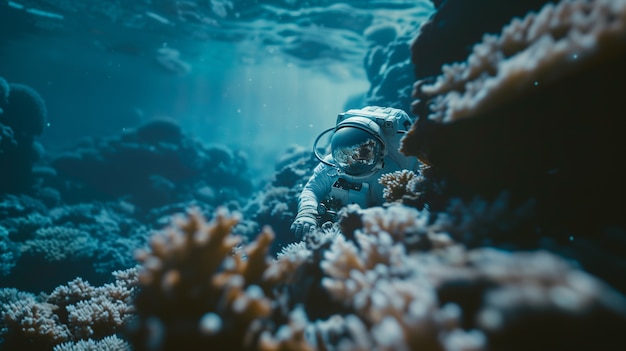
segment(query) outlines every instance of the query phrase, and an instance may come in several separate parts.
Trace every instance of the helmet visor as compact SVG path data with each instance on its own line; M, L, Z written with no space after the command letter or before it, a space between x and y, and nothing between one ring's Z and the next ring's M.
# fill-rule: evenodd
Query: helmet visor
M334 162L348 174L353 175L362 175L373 170L379 162L381 151L381 145L379 141L370 134L360 130L355 131L365 137L355 140L352 138L353 143L342 143L336 139L343 139L341 133L333 136L332 149L332 155ZM342 129L336 132L342 131Z

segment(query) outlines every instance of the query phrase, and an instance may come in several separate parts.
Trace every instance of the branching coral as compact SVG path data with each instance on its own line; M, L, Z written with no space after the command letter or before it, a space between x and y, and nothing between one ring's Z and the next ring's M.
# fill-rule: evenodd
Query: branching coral
M540 340L541 348L566 350L573 349L591 349L597 347L614 350L624 347L624 341L620 339L618 330L626 323L626 300L603 283L554 255L543 251L511 253L487 248L468 250L458 248L438 257L442 260L427 267L427 273L436 288L440 303L456 303L462 308L462 328L475 328L483 332L491 349L523 350L539 346L536 341ZM595 345L599 341L603 346Z
M626 39L626 0L564 0L556 5L548 4L537 13L531 13L522 19L515 18L497 35L484 35L482 42L475 45L467 61L443 66L442 73L433 84L416 85L422 96L436 96L430 105L431 119L448 122L477 115L534 89L571 73L594 62L600 62L603 57L611 57L623 50Z
M92 240L90 234L77 229L56 226L38 229L32 236L21 245L21 249L24 254L31 255L41 255L46 261L55 262L71 259L78 259L93 256L98 246L98 241Z
M416 190L416 184L419 180L418 174L410 170L402 170L391 173L383 174L378 181L386 188L383 191L383 197L388 203L401 202L406 197L413 200L417 198L419 194Z
M430 215L428 211L419 211L410 207L399 205L393 205L386 208L376 207L366 209L354 208L348 207L344 216L340 221L340 225L344 233L348 238L360 233L371 236L388 235L394 243L401 243L408 251L423 250L428 250L432 248L441 248L450 245L452 241L448 235L442 231L434 231L429 224L429 219ZM354 222L349 225L343 222ZM345 233L349 229L351 234Z
M113 273L117 281L98 287L92 286L78 277L66 285L57 287L52 293L36 295L11 289L3 289L0 298L3 305L0 316L2 347L8 349L50 350L56 345L75 342L81 339L92 339L96 340L121 331L133 310L131 303L133 292L137 282L137 268Z
M492 249L466 249L445 235L437 236L437 226L409 219L415 210L397 206L386 210L370 209L358 212L363 227L355 229L354 241L347 241L340 235L333 241L320 264L325 275L321 284L335 301L341 302L347 310L309 325L317 347L328 349L368 349L401 350L418 349L441 350L521 350L533 347L546 347L557 350L566 350L578 347L593 348L595 338L600 338L603 346L616 350L625 345L619 340L617 329L626 325L626 298L556 255L541 251L513 253ZM397 241L416 229L431 238L438 238L440 244L425 250L407 251L403 241ZM566 330L577 330L574 337ZM598 332L602 337L590 337ZM541 338L527 338L534 334Z
M114 344L125 350L131 346L113 336L126 324L132 350L202 349L210 348L244 350L405 350L420 349L457 351L519 349L548 346L560 351L578 344L591 347L600 337L602 345L619 343L618 333L626 324L626 298L555 255L544 252L513 253L491 249L467 249L455 243L414 208L396 205L387 208L353 209L353 217L360 217L349 240L340 233L326 234L316 246L303 243L289 245L275 260L267 256L274 235L267 226L251 244L243 246L232 232L240 217L220 208L210 222L195 208L185 217L178 217L172 225L152 237L148 251L138 252L141 269L117 272L115 283L96 288L80 278L39 297L10 288L0 292L0 301L8 308L2 313L4 346L19 346L27 342L43 349L78 350L96 345ZM310 320L306 312L322 303L327 312ZM544 323L559 322L552 335L546 335ZM413 237L429 245L413 245ZM568 330L576 330L576 336L568 335Z
M127 342L120 338L114 335L108 336L100 340L96 341L92 339L84 340L80 340L76 342L68 342L57 345L53 348L53 351L90 351L99 350L122 351L131 351L131 347Z
M443 210L442 203L444 188L438 174L428 165L420 162L419 171L403 170L390 173L384 174L378 180L384 187L383 192L383 196L387 204L401 204L419 209L438 210Z
M419 268L419 263L414 256L408 255L402 242L395 241L388 232L394 232L400 238L398 231L403 231L402 224L379 223L380 227L369 226L367 233L357 232L355 236L355 243L345 241L341 235L334 241L321 264L326 276L321 283L337 301L341 301L352 313L345 316L334 315L326 321L316 323L314 328L318 341L334 349L364 349L405 350L416 349L443 350L437 335L446 331L445 323L456 325L443 318L443 311L439 308L437 296L430 282ZM341 341L332 342L337 336ZM394 214L386 218L395 218Z
M402 151L409 155L415 155L435 169L444 187L444 207L437 206L438 210L454 214L456 197L473 208L465 219L458 218L458 228L474 221L474 233L454 235L457 240L482 244L512 239L510 248L547 248L576 259L587 269L624 291L623 268L617 271L615 263L601 258L603 254L590 253L612 241L621 247L607 252L623 251L624 215L624 171L620 161L625 143L620 131L626 52L626 1L563 0L514 20L495 35L487 34L464 62L446 66L442 75L434 82L427 77L416 83L414 112L420 117L403 140ZM532 201L534 205L522 231L511 233L510 221L489 220L489 228L473 220L490 213L506 220L515 218L517 209ZM504 191L510 195L508 207L487 209L478 202L469 204L476 197L493 204ZM601 171L591 171L581 167L581 160L590 160L601 167ZM589 244L576 247L566 241L570 237L587 239ZM607 228L618 228L620 240L610 241ZM493 235L499 224L503 235ZM448 10L453 2L460 6L462 2L447 1ZM551 241L564 246L555 248Z
M159 235L155 235L150 242L150 251L139 252L138 257L143 266L140 276L141 288L136 300L138 317L133 347L138 350L185 348L190 349L200 349L208 345L217 345L224 349L254 348L261 332L265 332L264 340L275 347L270 326L273 310L272 297L272 284L263 280L270 263L267 253L274 235L269 227L265 228L255 241L239 250L239 238L230 234L240 217L223 209L217 211L213 220L209 223L198 210L191 210L187 218L179 218L177 222ZM285 274L266 273L268 277L280 277Z
M7 285L33 291L50 290L68 280L80 275L94 284L101 284L109 280L112 271L131 267L136 263L132 255L132 250L142 245L146 240L148 228L128 216L120 204L85 203L68 206L60 206L48 209L43 205L38 209L37 203L29 202L27 197L7 199L7 206L13 205L15 209L5 214L6 218L0 219L0 226L6 229L6 235L0 234L5 240L2 245L8 248L0 257L3 268L3 277ZM31 267L35 267L46 264L46 271L33 271Z

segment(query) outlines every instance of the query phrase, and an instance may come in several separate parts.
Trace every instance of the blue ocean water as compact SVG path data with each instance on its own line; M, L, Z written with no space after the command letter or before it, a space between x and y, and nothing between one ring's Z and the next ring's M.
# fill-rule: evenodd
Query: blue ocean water
M626 0L114 0L0 0L0 350L358 350L625 350L622 333L626 326L626 232L623 182L621 116L626 53ZM369 105L364 111L390 113L392 107L407 111L406 131L390 133L415 167L381 175L384 203L366 208L326 198L303 214L299 202L318 162L311 145L319 133L334 125L338 112ZM322 185L348 192L369 189L360 178L326 181L340 172L320 172ZM381 137L362 144L355 156L384 146L389 157L389 139ZM291 225L299 220L314 230L301 238ZM393 169L386 160L366 168ZM387 119L379 127L388 132L396 125Z
M9 81L27 84L39 92L45 100L48 110L48 125L40 139L46 150L57 151L70 146L83 136L110 136L154 118L166 116L175 119L185 131L205 143L223 145L247 153L250 166L255 173L267 175L272 171L276 156L294 144L309 148L316 134L333 123L337 114L349 107L360 107L370 86L365 73L363 62L368 46L363 34L370 26L389 25L410 27L426 19L433 7L427 0L413 1L317 2L271 1L210 1L208 6L194 2L156 1L102 5L96 1L3 1L0 16L2 30L0 53L0 75Z

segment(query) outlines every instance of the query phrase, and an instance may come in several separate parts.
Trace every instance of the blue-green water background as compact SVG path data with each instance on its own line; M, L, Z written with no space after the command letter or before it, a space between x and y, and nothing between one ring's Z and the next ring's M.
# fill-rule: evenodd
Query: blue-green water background
M0 75L10 82L17 82L31 86L44 98L48 111L47 127L38 141L51 153L70 147L84 136L110 136L154 118L166 116L177 120L185 132L207 144L217 144L246 152L252 174L265 175L271 173L276 157L293 144L309 148L318 133L334 123L336 115L344 109L363 106L369 85L363 63L368 46L363 34L371 27L390 25L402 30L410 30L430 16L432 4L425 0L410 1L316 1L211 1L191 9L172 8L174 1L134 2L100 5L95 1L4 1L0 10ZM189 70L182 73L167 69L157 61L161 49L173 49Z

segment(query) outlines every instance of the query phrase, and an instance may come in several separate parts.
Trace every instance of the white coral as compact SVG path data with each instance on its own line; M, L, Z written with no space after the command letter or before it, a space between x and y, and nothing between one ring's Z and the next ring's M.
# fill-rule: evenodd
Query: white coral
M449 64L442 67L442 73L433 84L422 85L422 92L435 97L429 106L432 112L429 118L445 122L449 122L483 113L523 92L528 92L538 86L543 85L566 75L578 69L591 59L608 54L623 46L626 41L626 0L564 0L555 5L547 4L537 13L531 13L522 19L514 19L503 28L499 36L486 35L481 42L475 45L472 52L465 62Z

